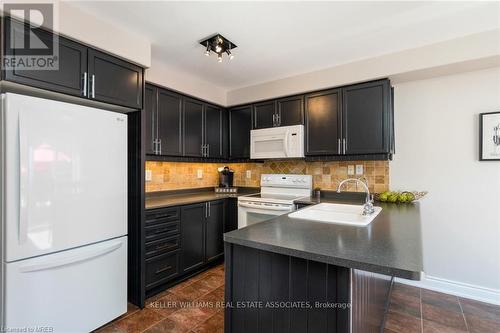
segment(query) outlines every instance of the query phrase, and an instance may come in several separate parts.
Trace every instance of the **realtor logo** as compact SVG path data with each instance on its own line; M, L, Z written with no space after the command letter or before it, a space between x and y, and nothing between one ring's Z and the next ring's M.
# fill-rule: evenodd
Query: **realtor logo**
M3 9L4 15L9 18L5 24L6 34L5 56L2 62L2 68L5 70L58 70L59 64L59 49L58 36L51 33L54 29L54 11L53 4L45 3L17 3L5 4L4 2Z

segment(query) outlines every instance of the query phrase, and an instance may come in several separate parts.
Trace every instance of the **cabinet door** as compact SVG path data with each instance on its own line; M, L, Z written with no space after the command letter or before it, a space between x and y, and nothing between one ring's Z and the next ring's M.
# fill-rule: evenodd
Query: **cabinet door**
M340 140L341 136L340 130L341 118L341 94L340 89L333 89L331 90L305 95L306 119L306 155L335 155L340 154Z
M390 94L390 85L388 80L379 81L355 85L343 88L343 137L345 149L345 154L365 154L390 153L391 137L390 131L391 127Z
M230 158L239 159L250 158L250 132L252 125L252 106L243 106L245 107L240 107L230 110L230 131L229 135L230 137L229 141L230 145Z
M182 99L181 95L162 89L159 89L158 92L157 116L158 140L158 148L160 155L175 156L181 156L182 152L181 137L182 133L181 129L182 119Z
M225 200L218 200L209 202L208 214L208 218L206 224L206 260L209 261L214 260L222 256L224 252L223 237L224 230L225 208Z
M143 107L143 69L140 67L117 58L90 48L88 54L89 90L89 94L90 98L107 103L119 105L139 109Z
M84 96L88 93L84 86L84 74L87 69L87 47L62 37L58 37L57 45L59 54L58 57L58 70L21 70L16 68L5 70L5 79L14 82L34 87L76 96ZM28 40L29 36L29 29L24 29L24 24L16 21L12 21L6 17L5 22L5 54L8 56L17 56L18 52L16 48L12 48L11 39L13 36L17 40ZM48 44L52 42L52 33L38 28L38 38L43 42Z
M157 88L151 85L146 85L145 89L144 108L145 115L146 121L145 136L146 140L146 154L155 154L155 142L157 138L157 124L156 120L157 114Z
M222 155L223 153L222 157L227 159L229 155L229 111L226 109L222 109Z
M226 214L224 224L224 232L229 232L237 229L238 227L238 202L237 198L228 198L227 201Z
M206 203L199 203L181 207L181 237L182 257L181 262L182 272L186 272L196 268L204 264L205 254L205 235Z
M304 96L295 96L278 100L277 104L278 106L278 112L279 126L286 126L299 125L304 124Z
M214 106L210 105L206 105L205 110L205 144L207 145L207 149L208 157L215 158L223 158L223 146L222 148L223 140L223 113L221 108Z
M253 129L267 128L277 126L277 123L275 122L276 112L276 101L269 101L253 105L254 111L254 122Z
M204 107L203 103L193 99L184 98L184 105L183 109L184 117L183 145L184 149L184 156L202 157L203 133L204 135L203 126L203 111Z

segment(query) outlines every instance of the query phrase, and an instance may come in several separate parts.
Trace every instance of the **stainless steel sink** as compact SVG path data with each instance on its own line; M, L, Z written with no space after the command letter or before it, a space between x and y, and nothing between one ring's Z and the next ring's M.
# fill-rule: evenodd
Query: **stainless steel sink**
M374 213L367 215L363 215L364 207L363 205L333 204L335 203L321 203L316 205L299 210L288 215L291 218L302 219L327 223L342 224L358 226L365 226L372 222L377 215L382 211L382 207L374 207Z

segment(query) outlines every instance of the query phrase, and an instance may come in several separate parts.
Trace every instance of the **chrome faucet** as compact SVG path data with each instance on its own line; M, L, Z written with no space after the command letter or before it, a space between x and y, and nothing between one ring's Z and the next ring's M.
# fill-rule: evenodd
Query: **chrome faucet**
M366 200L364 205L363 214L364 215L370 215L374 213L375 211L373 204L372 195L371 197L369 189L366 183L359 179L353 178L349 178L340 182L337 189L337 193L341 193L341 188L343 184L350 181L354 181L361 184L364 188L366 192Z

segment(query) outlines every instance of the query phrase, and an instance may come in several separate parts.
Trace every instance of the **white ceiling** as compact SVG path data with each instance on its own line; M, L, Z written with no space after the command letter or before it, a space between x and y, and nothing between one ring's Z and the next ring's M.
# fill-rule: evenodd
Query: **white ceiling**
M484 31L500 28L500 2L198 2L128 1L86 1L73 3L80 8L125 29L132 30L148 38L152 44L152 58L158 61L226 89L230 90L380 55L417 47ZM235 59L230 62L225 58L223 63L218 63L214 55L209 58L203 55L204 49L198 42L217 31L238 45L234 51Z

